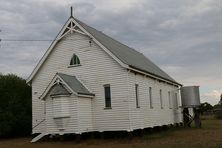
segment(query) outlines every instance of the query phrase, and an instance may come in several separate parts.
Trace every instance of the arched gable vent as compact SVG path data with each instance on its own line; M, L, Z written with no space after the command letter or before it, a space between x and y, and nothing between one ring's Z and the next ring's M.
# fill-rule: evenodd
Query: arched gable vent
M80 61L79 57L75 54L74 53L70 61L70 65L80 65Z

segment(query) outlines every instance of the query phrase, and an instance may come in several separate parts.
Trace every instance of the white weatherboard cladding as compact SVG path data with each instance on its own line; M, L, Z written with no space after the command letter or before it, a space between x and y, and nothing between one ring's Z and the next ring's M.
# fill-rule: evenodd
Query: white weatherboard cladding
M151 127L164 125L177 123L182 122L182 118L181 109L170 109L168 95L168 91L170 91L173 93L179 93L178 88L171 85L166 84L142 75L138 74L135 75L134 73L130 72L128 76L129 84L129 96L130 112L131 130L138 129L142 129L147 127ZM135 89L135 84L139 84L139 104L140 108L136 108ZM150 108L149 93L149 87L152 87L152 97L153 107L152 109ZM163 105L163 109L161 109L160 100L160 88L162 91Z
M62 97L52 98L49 96L47 96L46 101L46 117L47 133L52 133L56 134L57 133L61 134L68 133L81 133L86 132L93 131L92 114L92 101L90 98L86 98L82 97L79 98L75 96L67 97ZM61 111L61 101L62 103L62 107L63 109Z
M67 97L57 97L53 98L52 105L53 103L53 117L55 118L66 117L70 116L69 106L70 102L69 98Z
M74 133L78 133L78 120L77 101L77 97L73 96L69 97L64 97L52 98L48 95L46 98L46 119L47 133L68 133L72 132ZM59 103L57 103L60 100L66 102L68 102L63 104L64 112L63 110L61 115L61 104ZM56 103L54 103L54 102L56 99Z
M60 40L46 60L35 76L32 81L33 97L33 127L37 124L43 119L45 118L44 111L44 101L39 100L40 96L44 91L57 72L64 73L70 75L75 75L90 91L96 95L92 100L92 114L93 130L99 131L120 130L129 130L129 116L127 99L127 95L126 78L127 74L125 69L123 68L114 60L99 47L93 42L90 46L88 37L77 33L74 33ZM103 85L105 84L110 84L112 92L112 110L104 110L104 94ZM80 60L81 66L75 67L68 67L73 53L74 53L78 56ZM44 122L37 127L33 129L33 133L40 133L45 131L45 124ZM52 122L51 124L46 126L53 127L55 126Z
M32 128L32 133L42 133L46 131L46 127L45 116L45 102L42 100L40 100L38 95L40 95L36 92L38 91L38 86L36 85L32 85L32 124L33 130Z
M92 99L90 98L79 97L78 100L78 107L79 113L78 111L79 121L79 126L80 126L79 128L81 133L86 132L93 131L93 123L92 114L93 116L92 111Z
M180 106L180 99L178 88L173 86L150 78L143 75L132 73L123 68L102 49L93 42L90 46L89 42L90 38L84 35L78 33L74 33L66 36L59 41L35 76L32 81L32 91L33 123L33 127L46 118L46 120L33 129L33 133L77 133L81 133L91 131L112 131L125 130L130 131L136 129L142 129L148 127L160 126L163 125L177 123L182 121L181 109L175 108L175 100L173 97L176 92L178 95L178 103ZM63 113L70 116L63 119L54 120L53 102L52 98L47 95L46 102L38 99L50 83L57 72L76 76L91 92L95 94L95 97L91 99L89 98L78 97L74 95L65 99L69 100L69 112ZM105 109L104 88L104 84L110 84L111 92L111 103L112 109ZM69 67L70 60L73 54L75 54L79 57L81 66L73 67ZM139 85L138 89L139 103L140 108L136 108L135 84ZM152 87L152 95L153 109L150 108L149 93L149 87ZM161 109L159 92L160 88L162 90L163 104L163 109ZM169 106L168 91L171 91L172 109Z

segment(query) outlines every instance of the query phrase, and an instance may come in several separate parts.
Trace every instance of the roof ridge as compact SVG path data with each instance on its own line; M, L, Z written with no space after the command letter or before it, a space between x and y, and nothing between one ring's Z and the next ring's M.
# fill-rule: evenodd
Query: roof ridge
M147 57L142 53L128 46L98 30L88 25L81 21L76 18L73 18L74 20L90 34L99 42L106 48L115 56L124 63L128 65L129 66L133 67L136 69L144 71L155 76L157 76L164 79L174 83L179 84L178 82L177 82L164 71Z
M104 48L108 50L112 53L113 57L115 57L120 61L126 65L134 67L135 70L140 70L144 72L148 73L154 76L157 76L166 80L172 82L176 84L180 84L177 82L161 69L147 57L142 53L127 45L119 41L92 27L77 19L72 16L66 21L59 33L57 34L56 38L60 35L62 30L64 30L65 25L69 25L67 23L70 21L74 21L82 27L89 35L95 37L96 41L100 42L102 48ZM43 56L26 81L28 82L29 84L38 71L57 43L57 40L54 40ZM66 74L60 73L61 75L66 76L71 76ZM76 75L71 77L76 78Z

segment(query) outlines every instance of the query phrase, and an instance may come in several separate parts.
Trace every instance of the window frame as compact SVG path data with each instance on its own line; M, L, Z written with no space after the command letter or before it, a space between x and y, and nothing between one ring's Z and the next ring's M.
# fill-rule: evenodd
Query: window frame
M137 84L135 84L135 89L136 103L136 108L140 108L139 97L139 85Z
M152 95L152 87L149 87L149 98L150 108L153 109L153 101L152 98L153 100Z
M174 93L175 101L175 109L179 109L178 94L176 93Z
M46 114L46 100L44 100L44 114Z
M169 109L172 109L172 104L171 93L172 92L168 91L168 95L169 103Z
M163 108L163 102L162 89L160 89L159 93L160 97L159 95L160 99L160 104L162 110Z
M56 119L62 118L66 118L70 117L70 108L68 104L69 104L69 100L68 97L64 96L60 96L62 97L52 97L52 104L53 118Z
M105 84L104 86L103 84L104 92L104 96L105 100L104 98L105 101L104 105L105 105L104 109L112 109L112 100L111 89L111 85L109 84ZM106 88L109 88L109 98L107 98L106 92ZM110 101L109 102L109 103L106 102Z
M71 58L70 63L69 61L69 66L67 67L74 67L81 66L81 63L79 57L74 53Z

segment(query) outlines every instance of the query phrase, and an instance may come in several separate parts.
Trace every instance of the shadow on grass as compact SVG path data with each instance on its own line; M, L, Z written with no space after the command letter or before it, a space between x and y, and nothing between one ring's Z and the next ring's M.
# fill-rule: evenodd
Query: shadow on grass
M220 123L217 119L210 117L212 118L207 118L203 120L202 121L202 127L200 128L195 127L194 123L192 123L190 128L180 127L174 127L168 128L164 130L157 131L149 133L145 133L143 136L143 139L159 139L164 138L170 136L177 135L179 133L188 133L201 131L214 130L221 129L222 121L222 119Z
M143 135L143 139L159 139L164 138L168 136L172 136L178 134L176 133L192 132L199 131L207 129L207 130L210 129L216 129L216 127L212 126L207 124L207 127L204 123L203 128L198 128L193 125L192 124L190 128L186 127L187 128L183 127L175 127L164 130L163 130L156 132L150 133L146 133Z
M171 128L170 128L163 130L153 132L149 133L145 133L143 136L143 139L155 139L166 138L164 137L172 135L176 132L178 132L190 130L195 130L191 128L177 127L173 127Z

